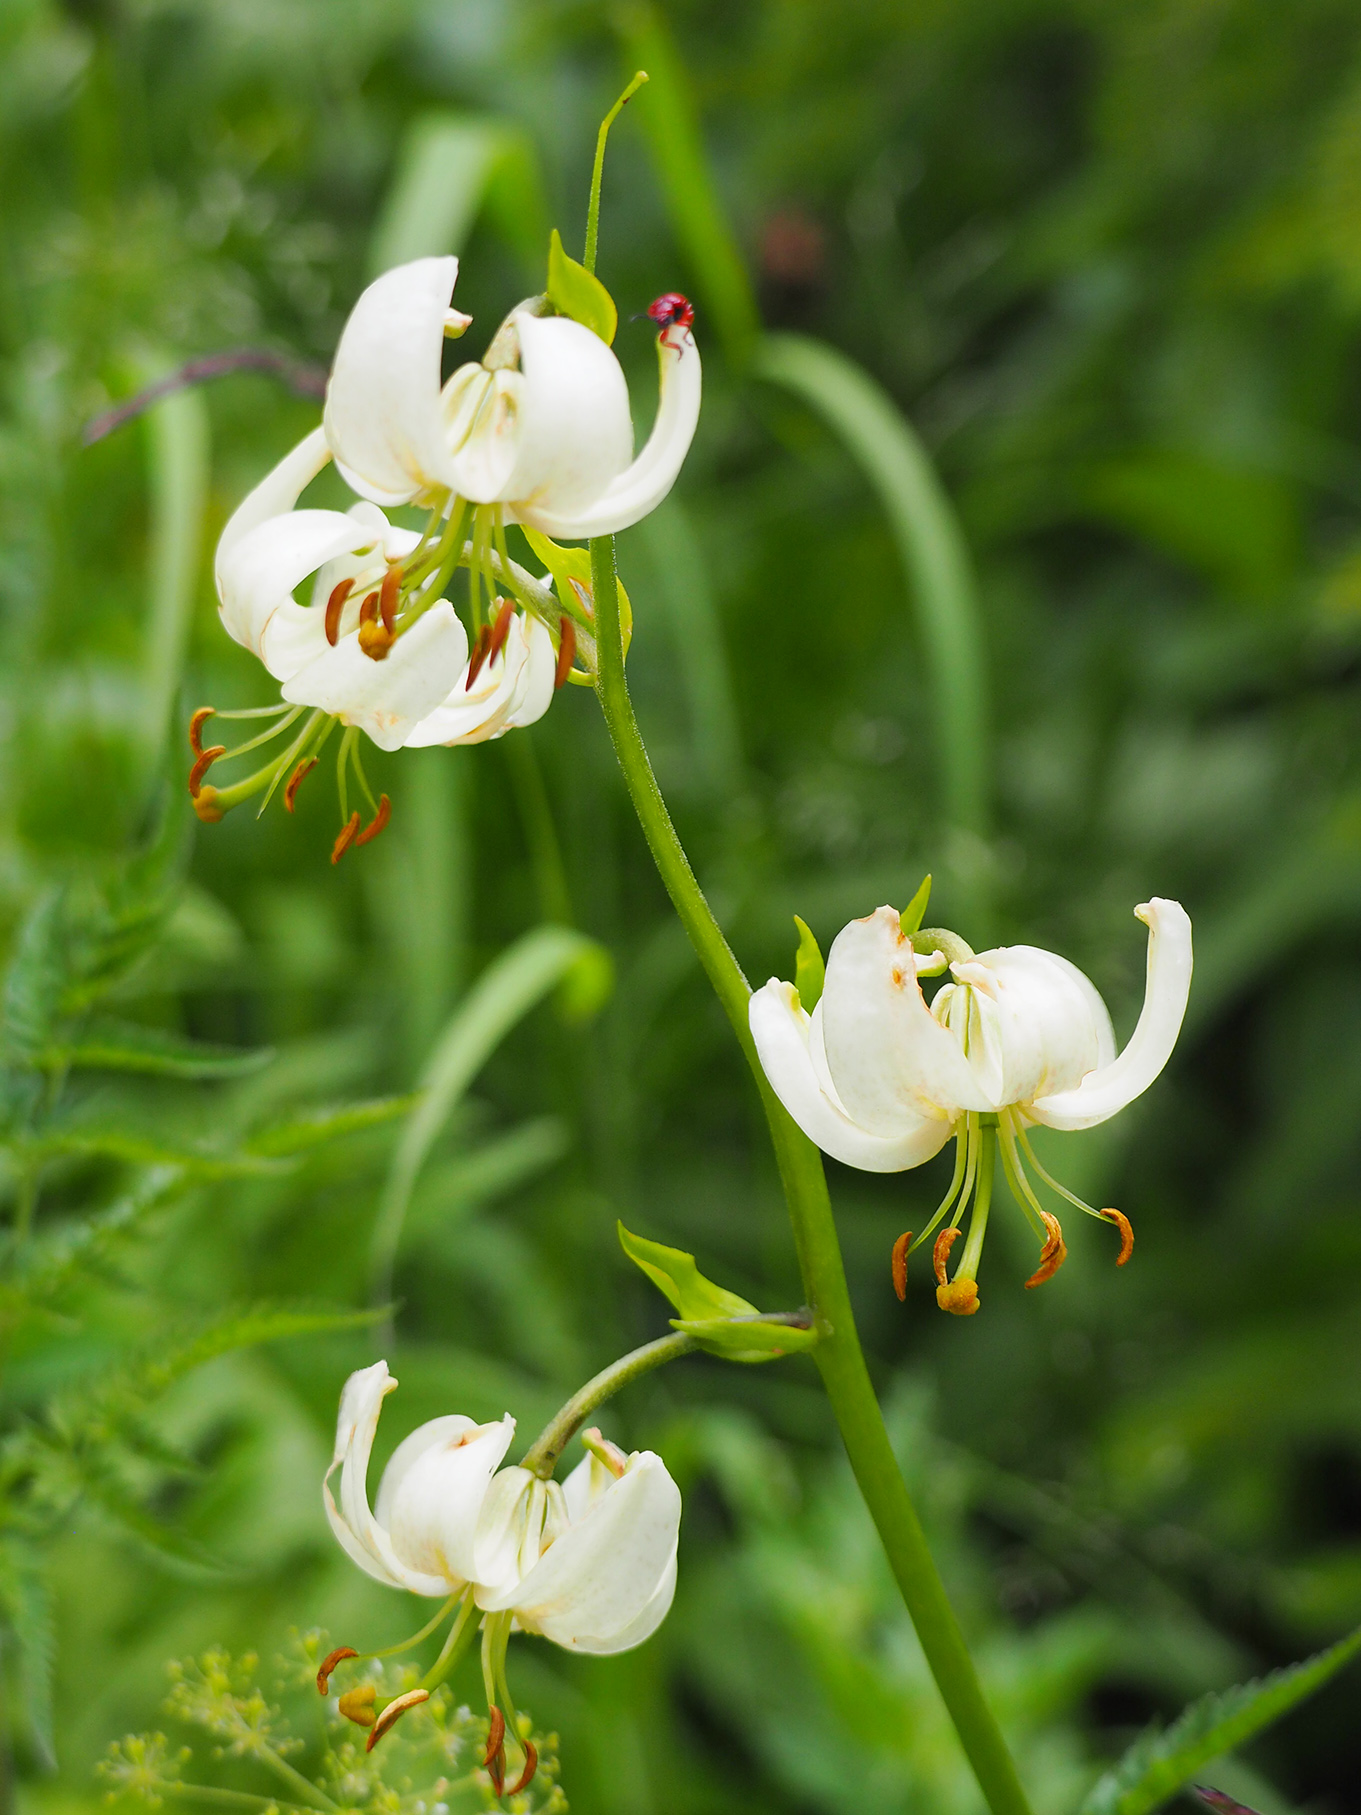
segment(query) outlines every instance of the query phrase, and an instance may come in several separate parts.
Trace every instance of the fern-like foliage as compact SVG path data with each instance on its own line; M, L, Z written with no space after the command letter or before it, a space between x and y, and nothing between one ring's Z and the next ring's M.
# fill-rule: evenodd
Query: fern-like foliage
M532 1741L539 1757L534 1779L524 1790L498 1799L483 1763L489 1722L453 1700L447 1687L437 1688L427 1701L410 1709L371 1751L365 1729L342 1716L336 1693L327 1698L318 1739L316 1671L330 1644L324 1632L295 1636L289 1655L278 1659L268 1686L256 1655L233 1658L221 1648L171 1665L166 1715L212 1740L208 1758L155 1732L127 1736L113 1744L98 1769L111 1802L138 1802L155 1809L167 1802L223 1801L262 1815L275 1811L351 1811L355 1815L420 1815L433 1808L449 1814L495 1808L513 1815L566 1815L568 1804L558 1781L557 1735L537 1732L527 1716L521 1715L519 1738ZM365 1675L386 1698L415 1688L420 1673L408 1666L368 1668Z
M1150 1727L1136 1740L1121 1760L1098 1781L1082 1806L1081 1815L1145 1815L1161 1806L1205 1765L1247 1741L1319 1689L1361 1651L1360 1628L1331 1647L1302 1662L1241 1685L1211 1693L1191 1704L1169 1728Z

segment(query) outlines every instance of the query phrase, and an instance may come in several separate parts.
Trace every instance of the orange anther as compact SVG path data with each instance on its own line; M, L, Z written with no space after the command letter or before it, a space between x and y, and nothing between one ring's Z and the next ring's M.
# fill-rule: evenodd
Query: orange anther
M301 782L317 765L319 759L315 757L301 759L284 787L283 800L286 809L291 815L295 810L295 799L297 790Z
M1126 1216L1114 1208L1105 1208L1100 1213L1102 1218L1115 1226L1119 1231L1121 1243L1119 1254L1116 1261L1117 1266L1124 1266L1132 1254L1134 1243L1134 1236L1131 1224Z
M338 835L334 843L331 858L332 865L337 864L342 856L359 832L361 821L359 812L355 809L346 825Z
M192 798L197 796L204 776L213 763L220 757L226 754L226 746L218 745L201 750L190 771L188 779L188 790Z
M378 615L379 592L376 590L369 593L361 603L360 612L360 624L376 622Z
M372 1751L375 1745L405 1713L429 1699L429 1690L417 1688L395 1698L378 1714L366 1743L366 1752Z
M505 1749L501 1748L493 1756L486 1766L491 1782L495 1797L499 1800L504 1794Z
M202 727L208 718L215 715L215 708L205 705L194 712L189 723L188 736L191 748L196 755L201 754L203 749L201 739Z
M939 1285L937 1289L937 1303L940 1308L955 1315L968 1316L975 1314L979 1307L978 1289L974 1279L957 1280Z
M372 619L360 622L358 633L359 648L373 661L385 660L392 646L394 639L393 635L382 622Z
M949 1253L960 1232L958 1226L951 1226L942 1230L936 1239L933 1251L933 1262L935 1275L939 1286L945 1286L947 1282L945 1269Z
M397 600L399 595L402 577L402 569L400 563L394 563L386 571L379 594L379 610L383 624L390 634L395 630Z
M493 1705L489 1710L489 1733L483 1762L485 1768L490 1768L492 1761L503 1746L506 1727L505 1717L499 1706Z
M1042 1210L1040 1213L1048 1233L1036 1271L1025 1283L1027 1290L1036 1287L1050 1279L1066 1259L1067 1251L1058 1218Z
M354 1658L359 1655L355 1649L347 1647L341 1647L332 1651L323 1661L318 1670L316 1680L319 1693L323 1696L328 1695L330 1677L336 1667L344 1660Z
M479 630L475 640L465 679L465 692L470 690L486 659L490 645L491 630L485 625Z
M531 1742L524 1741L525 1765L520 1777L511 1789L510 1794L514 1796L525 1790L532 1781L537 1771L538 1759L537 1750Z
M486 658L489 663L495 661L505 644L515 609L515 601L511 598L506 598L502 602L493 626L491 638Z
M354 577L350 577L339 582L333 589L329 596L325 611L324 629L328 644L334 647L338 640L342 611L355 583Z
M561 619L560 642L555 672L554 684L555 690L559 689L566 681L574 660L576 648L576 633L573 621L565 616Z
M893 1247L891 1261L893 1288L899 1301L904 1302L906 1296L908 1251L912 1240L912 1234L909 1230L899 1237Z
M220 806L218 790L210 784L202 787L193 798L194 810L202 823L217 823L224 817L224 809Z
M342 1694L338 1699L338 1711L346 1718L355 1724L367 1728L375 1724L375 1714L376 1688L372 1683L359 1686Z
M354 839L356 847L365 845L380 834L388 824L391 809L389 797L384 793L380 798L378 808L373 820Z

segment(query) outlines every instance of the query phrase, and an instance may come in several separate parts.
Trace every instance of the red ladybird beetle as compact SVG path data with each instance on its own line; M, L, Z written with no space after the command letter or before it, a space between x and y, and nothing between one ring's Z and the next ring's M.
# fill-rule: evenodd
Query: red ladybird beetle
M677 325L683 330L690 330L694 321L694 308L686 297L678 293L665 293L654 301L646 311L647 316L665 330Z

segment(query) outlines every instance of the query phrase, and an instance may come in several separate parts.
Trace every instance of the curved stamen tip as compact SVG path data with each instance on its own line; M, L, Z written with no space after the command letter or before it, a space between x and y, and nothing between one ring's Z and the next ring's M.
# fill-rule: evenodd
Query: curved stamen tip
M191 768L188 779L188 790L191 798L198 796L203 778L207 771L218 758L226 754L226 745L218 745L202 749Z
M483 1765L489 1774L495 1796L499 1800L504 1792L505 1760L504 1740L506 1728L505 1717L498 1705L493 1705L489 1710L489 1730Z
M576 649L576 629L571 619L565 616L561 620L560 644L555 668L554 689L558 690L565 683L572 668Z
M538 1755L536 1747L528 1740L523 1742L525 1755L525 1765L520 1777L510 1790L512 1797L526 1790L536 1774L538 1766Z
M963 1280L957 1280L939 1285L936 1294L938 1306L943 1310L959 1316L972 1316L979 1308L979 1299L976 1281L971 1279Z
M904 1303L906 1296L908 1251L912 1240L912 1232L908 1231L901 1235L894 1244L892 1252L891 1265L893 1288L899 1301Z
M1068 1256L1061 1227L1057 1218L1050 1213L1040 1210L1040 1215L1048 1232L1037 1269L1025 1283L1027 1291L1044 1283L1054 1275Z
M351 817L334 842L331 858L332 865L337 864L345 852L358 835L361 823L361 817L357 809L351 813Z
M318 765L319 757L303 758L297 765L285 786L283 797L284 806L291 815L295 812L295 802L297 790L303 780Z
M344 1660L354 1658L359 1655L355 1649L348 1647L341 1647L334 1650L324 1659L317 1672L316 1680L319 1693L324 1697L328 1694L330 1677L337 1666Z
M197 757L204 751L201 739L203 726L207 719L215 715L216 709L211 706L202 706L193 713L188 728L188 737L191 749Z
M1131 1257L1134 1245L1134 1234L1129 1220L1121 1211L1111 1208L1105 1208L1100 1211L1100 1216L1118 1229L1120 1236L1120 1250L1116 1262L1117 1266L1123 1267Z
M354 843L356 847L365 845L378 836L388 824L391 811L390 798L384 793L380 798L377 810L373 819L366 827L355 836Z
M377 1715L366 1743L366 1752L370 1752L380 1739L385 1736L402 1716L412 1708L428 1700L430 1692L423 1688L416 1688L394 1699Z
M961 1232L957 1226L949 1226L941 1231L936 1239L933 1250L933 1265L938 1284L942 1288L947 1285L946 1272L946 1263L952 1247Z

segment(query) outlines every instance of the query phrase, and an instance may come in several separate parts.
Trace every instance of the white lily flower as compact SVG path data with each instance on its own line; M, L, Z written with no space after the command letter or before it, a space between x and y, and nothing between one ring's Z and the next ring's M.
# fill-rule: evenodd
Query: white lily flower
M546 713L555 689L557 657L549 631L540 619L519 611L511 617L500 647L490 654L470 678L470 663L465 662L448 696L408 731L404 741L408 747L472 744L497 739L510 730L534 723Z
M953 1137L960 1142L952 1190L921 1242L958 1198L954 1219L937 1241L936 1268L942 1307L966 1314L978 1308L975 1275L991 1181L993 1127L1009 1183L1046 1244L1034 1285L1051 1276L1066 1252L1056 1217L1042 1210L1026 1175L1025 1160L1050 1184L1024 1133L1030 1123L1066 1130L1089 1128L1118 1113L1152 1084L1170 1058L1184 1016L1192 969L1191 921L1178 902L1156 898L1134 910L1149 928L1146 998L1136 1030L1118 1058L1108 1012L1093 984L1065 958L1030 946L1005 947L975 955L950 935L938 941L952 976L928 1007L917 975L942 968L940 955L915 951L896 910L886 906L844 928L832 946L820 999L809 1016L792 986L773 978L750 999L750 1026L764 1070L779 1099L811 1139L836 1158L867 1171L899 1171L922 1164ZM976 1203L968 1243L953 1281L945 1279L945 1262L971 1192ZM1123 1265L1133 1241L1126 1218L1109 1210L1093 1213L1121 1228ZM895 1257L895 1284L906 1255L901 1246Z
M486 1614L512 1614L519 1629L538 1634L567 1649L599 1656L624 1651L643 1643L664 1619L674 1595L681 1497L660 1456L638 1451L627 1457L599 1443L560 1487L517 1467L504 1468L494 1479L484 1501L474 1548L475 1600Z
M440 364L459 261L450 257L421 259L382 274L360 297L341 336L327 393L323 428L340 470L355 491L379 505L393 505L450 493L478 505L501 505L503 521L518 521L556 538L586 539L626 528L657 507L674 483L695 432L701 396L701 362L687 319L668 319L659 337L660 391L655 427L635 459L626 381L612 350L591 330L567 318L516 309L497 335L483 363L464 363L441 388Z
M374 1508L370 1510L366 1485L368 1466L383 1400L398 1385L382 1360L351 1375L342 1393L333 1459L323 1485L324 1504L332 1530L349 1557L376 1580L426 1597L446 1597L467 1588L476 1532L488 1487L514 1435L515 1421L511 1416L483 1425L461 1415L442 1416L420 1426L400 1443L384 1471ZM337 1467L341 1472L338 1506L329 1484Z

